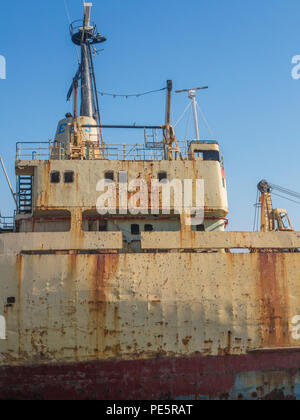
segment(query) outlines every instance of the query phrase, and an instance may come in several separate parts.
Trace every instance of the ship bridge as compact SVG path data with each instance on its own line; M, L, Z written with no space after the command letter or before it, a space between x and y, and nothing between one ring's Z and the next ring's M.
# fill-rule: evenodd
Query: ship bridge
M181 157L173 160L165 159L164 149L149 147L149 142L143 145L114 144L105 146L103 155L95 145L86 146L85 156L80 159L72 159L59 142L38 143L18 143L16 151L16 164L18 208L16 219L16 230L22 232L66 232L72 229L87 231L102 231L122 232L125 248L140 251L141 234L145 231L179 231L186 230L183 205L180 210L175 202L175 193L171 187L169 213L165 211L163 203L163 192L160 190L158 208L155 213L151 207L152 183L158 181L160 186L167 182L172 186L180 184L179 189L188 180L194 183L200 179L204 184L204 199L203 204L204 218L200 223L190 226L191 230L209 231L224 230L227 223L226 217L228 212L226 184L223 159L220 153L218 142L211 140L177 142L181 149ZM147 188L147 200L148 208L142 208L139 202L139 211L132 214L128 208L125 212L118 193L124 184L121 176L124 176L128 185L137 180L143 180ZM96 205L99 198L99 183L102 179L115 183L117 192L115 212L100 215ZM128 195L128 201L133 196L133 190ZM196 196L192 204L196 207Z

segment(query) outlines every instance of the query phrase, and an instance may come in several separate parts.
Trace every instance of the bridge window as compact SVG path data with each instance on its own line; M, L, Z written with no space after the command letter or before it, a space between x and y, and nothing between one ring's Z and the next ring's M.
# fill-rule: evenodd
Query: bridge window
M200 150L195 150L194 153L195 158L199 158L205 161L221 161L219 151L213 150L202 151Z
M201 225L197 225L196 227L196 231L203 232L205 232L205 227L202 223Z
M140 226L137 224L132 224L131 227L131 234L134 235L139 235L140 233Z
M195 157L195 158L199 158L203 160L204 160L204 152L196 150L194 153Z
M114 172L112 171L108 171L106 172L105 173L105 180L109 180L114 181Z
M162 171L158 173L158 178L160 183L161 182L167 180L167 172L163 171Z
M99 220L99 232L106 232L108 229L108 225L107 220Z
M50 177L50 182L52 183L56 183L54 184L60 183L60 172L56 171L52 171L54 172L51 172Z
M149 224L146 224L144 227L145 232L152 232L154 230L153 225Z
M66 171L64 174L64 182L67 183L73 183L74 181L74 172L72 171Z

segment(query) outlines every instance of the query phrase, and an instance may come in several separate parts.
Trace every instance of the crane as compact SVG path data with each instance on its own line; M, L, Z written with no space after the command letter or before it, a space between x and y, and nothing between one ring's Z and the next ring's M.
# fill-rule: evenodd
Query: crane
M265 179L259 182L257 187L260 194L259 203L261 208L260 229L262 232L279 231L294 231L294 228L289 217L288 213L286 209L278 208L273 208L271 193L278 196L278 194L274 194L274 191L280 192L280 193L300 200L300 194L282 187L269 183ZM287 198L280 195L278 197ZM294 202L300 204L300 202Z

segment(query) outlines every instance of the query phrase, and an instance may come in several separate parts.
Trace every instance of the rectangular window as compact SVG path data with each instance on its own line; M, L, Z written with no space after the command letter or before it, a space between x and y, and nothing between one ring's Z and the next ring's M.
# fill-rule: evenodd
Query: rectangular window
M197 225L196 227L196 231L204 232L205 231L205 227L202 223L202 225Z
M112 171L107 171L105 174L105 179L108 180L114 181L114 172Z
M99 232L106 232L108 229L108 225L106 220L100 220L99 223Z
M67 183L73 183L74 181L74 172L72 171L66 171L64 174L64 182Z
M199 158L205 161L219 161L220 163L220 153L217 151L213 150L203 151L199 150L195 150L194 154L195 158Z
M131 234L134 235L139 235L140 233L140 226L137 224L132 224L131 227Z
M51 172L50 177L50 182L52 183L56 183L54 184L60 183L60 172L56 171L52 171L54 172Z
M161 171L160 173L159 171L158 178L159 182L166 180L167 180L167 172L163 171Z
M7 300L7 304L15 304L16 300L15 297L8 297Z
M195 154L195 158L198 158L199 160L199 158L203 160L204 160L204 152L199 151L195 151L194 154Z
M145 232L151 232L155 229L153 229L153 225L149 224L147 224L144 226Z

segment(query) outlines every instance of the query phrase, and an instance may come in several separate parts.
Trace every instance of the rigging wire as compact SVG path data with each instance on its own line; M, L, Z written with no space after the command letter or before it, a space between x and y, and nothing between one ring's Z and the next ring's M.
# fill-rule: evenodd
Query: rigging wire
M126 98L134 97L139 98L139 97L151 94L160 92L168 89L165 87L160 89L145 92L141 93L133 94L119 94L109 93L98 91L98 93L102 96L109 96L115 98Z
M291 190L287 189L283 187L278 186L274 184L270 184L270 186L271 188L276 190L280 192L294 197L300 199L300 194Z
M188 139L189 130L190 122L192 114L192 107L190 107L190 111L188 115L187 125L186 126L185 139Z
M197 106L200 112L202 118L212 138L212 140L216 140L216 139L206 119L203 112L198 103L197 102Z
M64 0L65 9L68 21L70 26L71 26L72 22L70 12L68 5L67 0ZM75 51L77 56L78 64L80 64L80 59L78 51L75 45L74 44Z
M258 204L259 196L259 191L257 190L256 202L254 206L255 208L255 214L254 218L253 231L256 231L257 226L258 214L259 202Z
M212 139L215 140L215 137L205 117L203 112L200 107L198 103L197 102L197 106L200 112L202 120L203 120L209 132ZM190 102L175 124L174 127L174 128L179 124L190 107L192 107L192 102ZM190 117L189 120L190 122Z
M300 205L300 202L296 201L286 197L280 195L273 192L272 193L272 194L283 199L287 200Z
M71 18L69 8L67 2L67 0L64 0L64 3L67 16L69 22L71 25Z
M180 123L187 111L188 111L189 107L191 107L192 103L189 103L187 107L186 107L184 111L177 121L174 126L175 129L176 127L179 123Z

